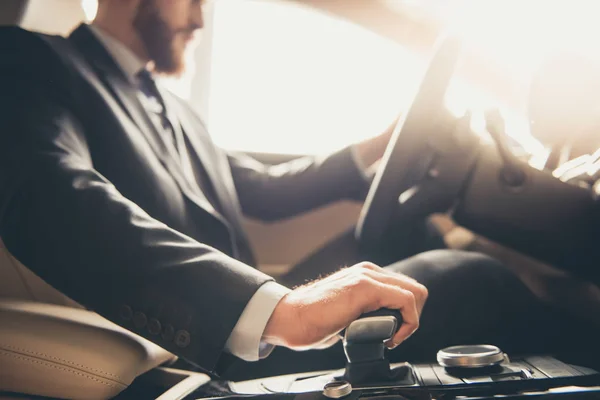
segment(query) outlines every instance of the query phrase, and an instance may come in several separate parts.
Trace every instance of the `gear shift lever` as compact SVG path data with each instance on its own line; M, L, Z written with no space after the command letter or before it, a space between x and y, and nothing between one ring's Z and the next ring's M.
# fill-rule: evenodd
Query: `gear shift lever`
M385 356L385 342L392 338L402 324L402 315L396 310L382 309L377 311L365 314L348 326L343 342L347 363L344 378L353 385L392 382L396 383L400 380L404 383L411 384L415 381L411 366L406 364L391 371L389 362ZM412 382L407 382L408 378Z

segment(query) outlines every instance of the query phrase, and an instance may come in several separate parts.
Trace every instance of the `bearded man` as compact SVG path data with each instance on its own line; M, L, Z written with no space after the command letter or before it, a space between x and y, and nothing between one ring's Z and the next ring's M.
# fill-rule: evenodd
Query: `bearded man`
M364 262L292 291L257 270L242 224L242 214L264 220L286 218L341 199L364 200L369 185L368 168L383 155L391 130L323 158L307 157L273 168L214 146L200 118L185 102L161 88L154 78L160 74L175 75L183 71L184 50L204 24L201 0L100 0L97 17L92 25L81 25L67 38L39 34L14 27L0 28L0 104L0 235L10 253L57 290L112 321L207 370L225 369L224 352L250 362L265 358L276 345L294 350L325 347L337 341L339 332L362 313L384 307L401 310L404 323L389 345L393 348L416 332L430 287L429 316L404 348L431 358L437 349L458 342L484 341L502 345L521 335L513 327L528 323L531 332L543 315L528 289L498 263L482 255L445 250L421 255L384 269ZM304 368L294 362L276 363L277 372L283 367ZM344 364L340 351L332 359L336 367ZM316 369L333 366L321 361L310 364Z

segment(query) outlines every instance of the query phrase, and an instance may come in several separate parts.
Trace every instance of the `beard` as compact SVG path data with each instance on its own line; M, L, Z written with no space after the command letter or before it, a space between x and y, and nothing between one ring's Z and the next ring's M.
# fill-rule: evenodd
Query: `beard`
M134 20L133 25L140 37L150 59L154 64L154 71L160 74L173 75L177 76L182 74L185 68L184 55L183 49L178 49L175 45L177 35L184 32L171 28L161 16L155 0L142 0Z

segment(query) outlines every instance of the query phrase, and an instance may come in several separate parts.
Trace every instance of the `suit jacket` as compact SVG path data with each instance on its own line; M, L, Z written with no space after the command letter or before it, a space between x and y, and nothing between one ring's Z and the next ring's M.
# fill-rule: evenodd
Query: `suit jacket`
M165 92L167 107L181 129L178 146L184 145L190 158L183 162L178 158L173 145L165 141L138 100L137 92L85 24L81 26L68 38L37 34L13 27L0 29L0 235L14 256L57 289L114 322L209 370L213 369L238 318L257 289L271 278L248 265L253 262L249 245L241 224L242 213L263 220L282 219L342 198L362 199L368 187L347 148L326 158L304 158L276 167L268 167L249 158L225 152L213 145L201 120L185 102ZM206 175L207 182L202 186L189 177L189 170ZM217 204L208 204L204 197L212 197Z

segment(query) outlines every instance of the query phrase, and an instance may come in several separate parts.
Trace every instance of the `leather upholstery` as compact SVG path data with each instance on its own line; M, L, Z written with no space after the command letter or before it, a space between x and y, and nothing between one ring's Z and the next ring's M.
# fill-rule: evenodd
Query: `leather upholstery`
M118 326L95 313L88 311L50 286L17 261L7 250L0 240L0 392L5 391L60 398L94 399L111 398L127 387L137 376L163 363L174 360L175 356L149 341Z

